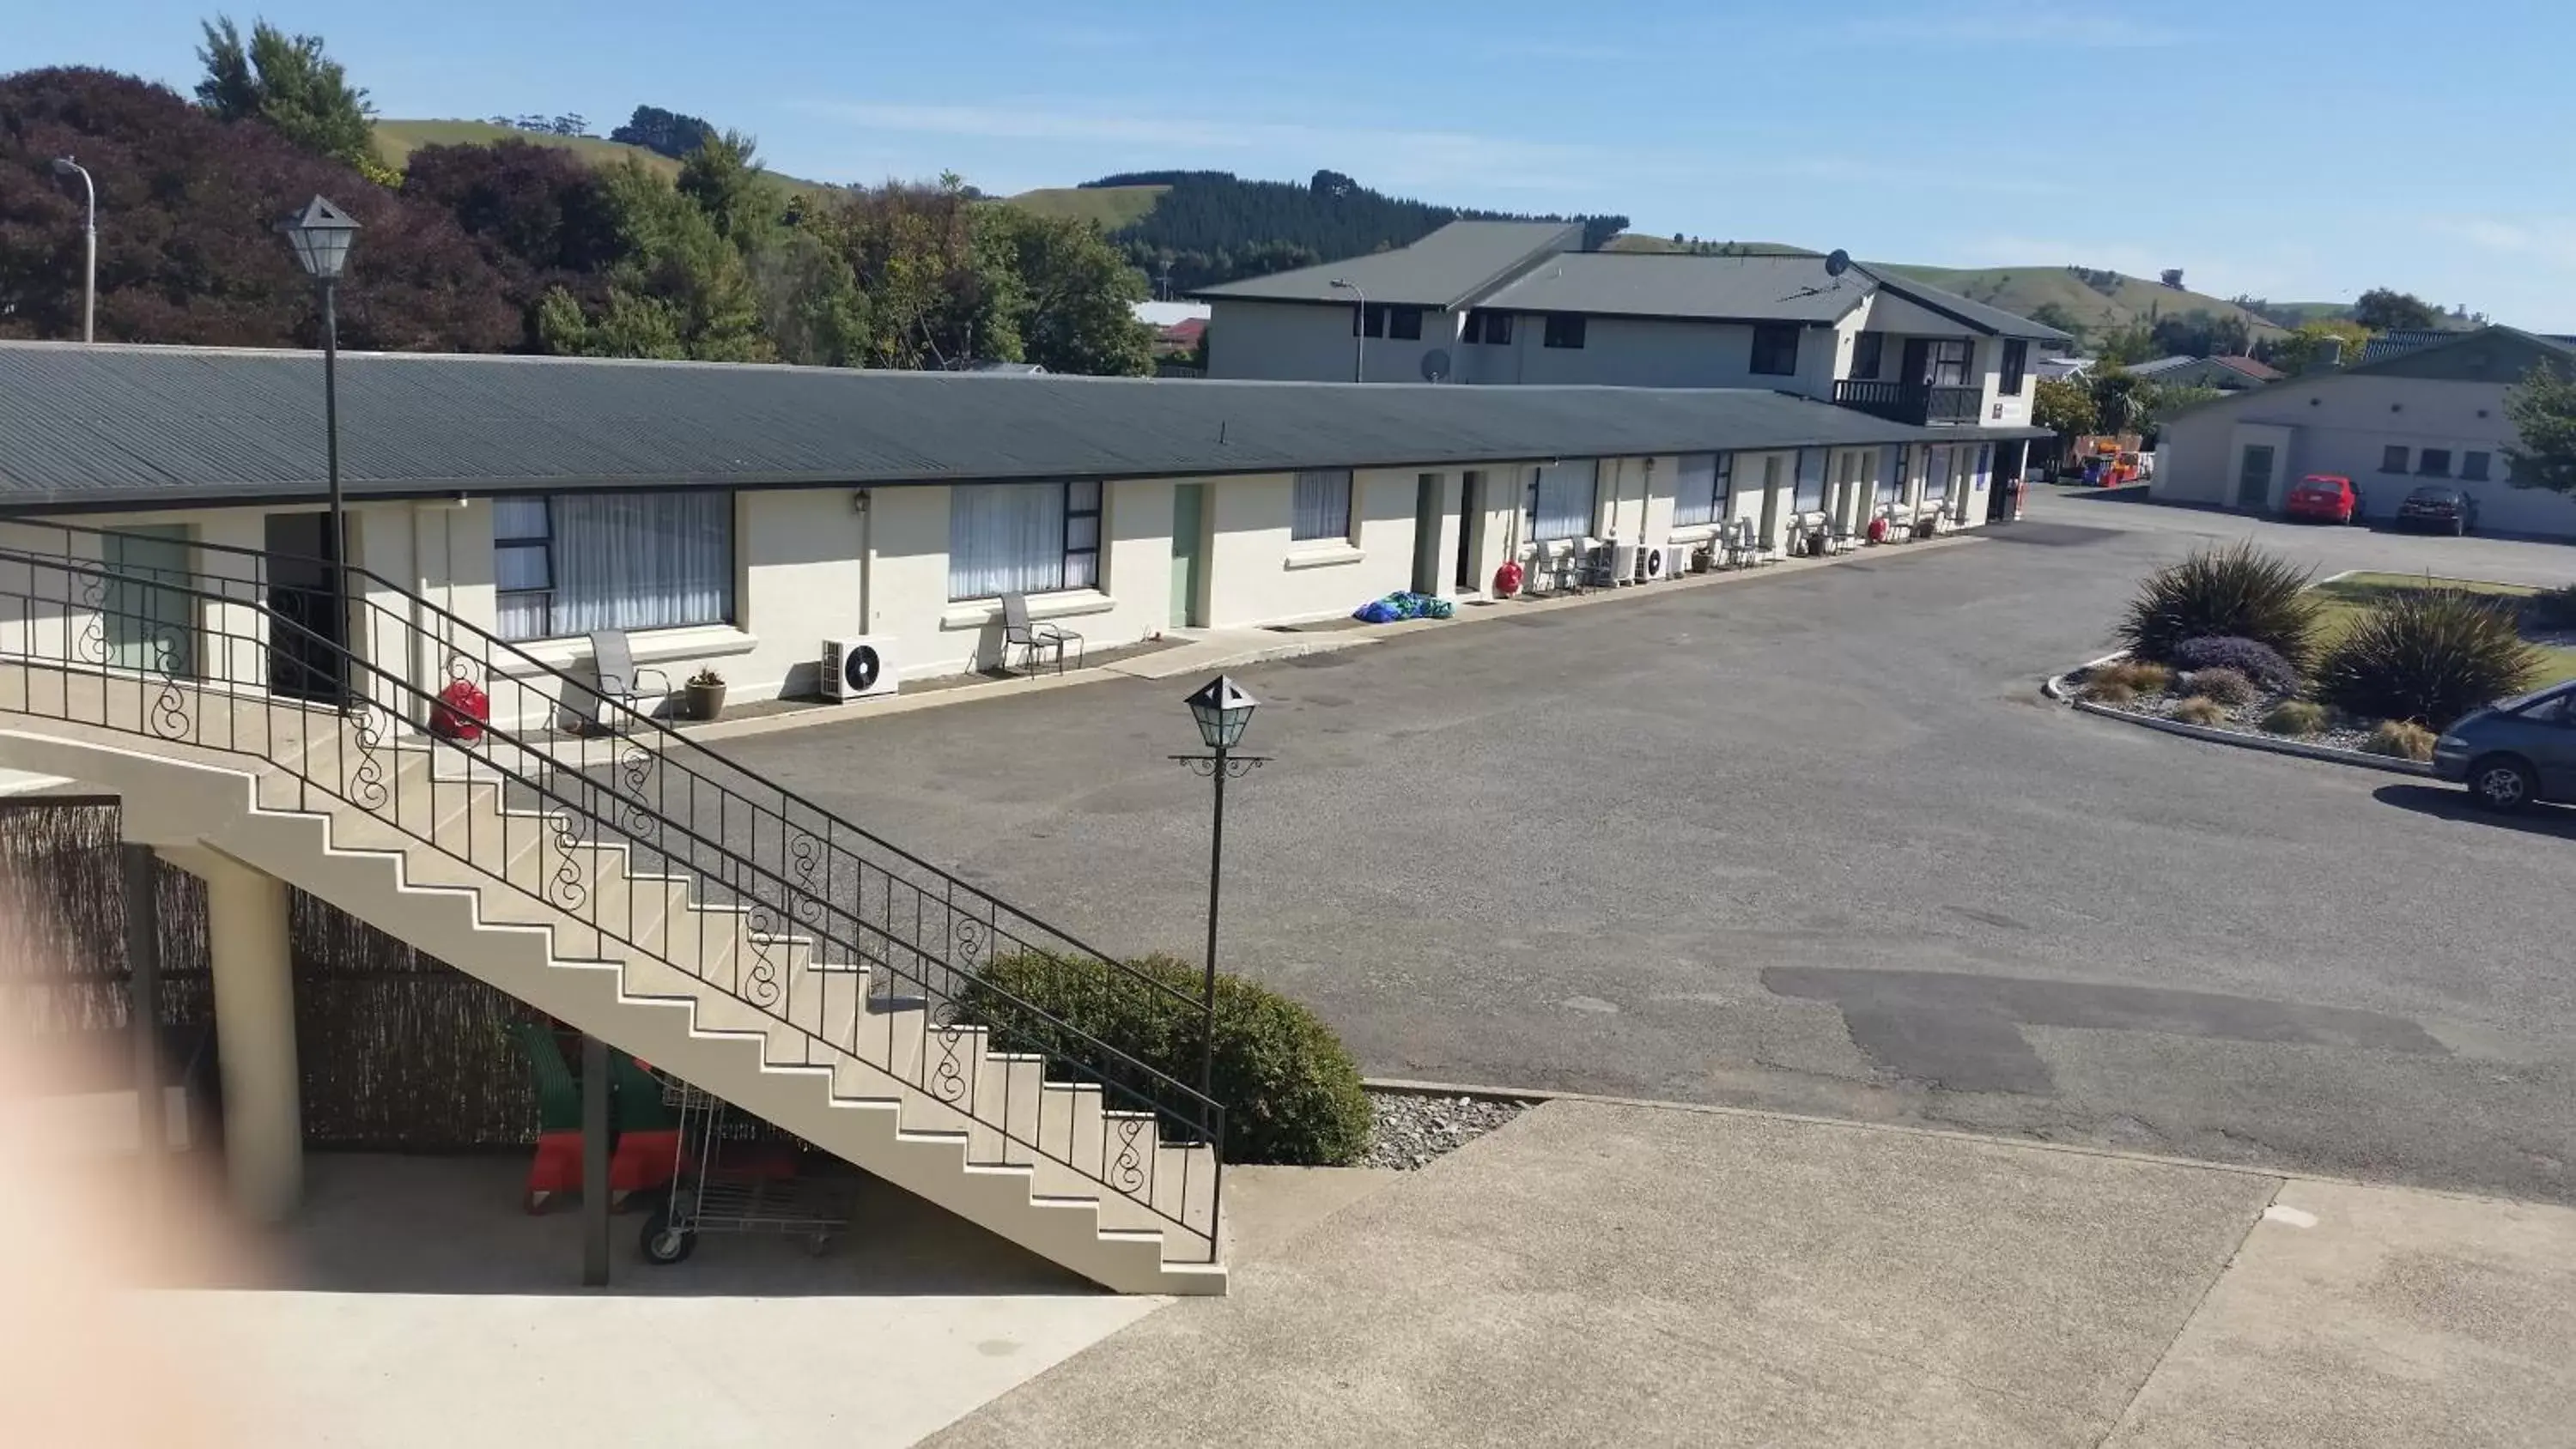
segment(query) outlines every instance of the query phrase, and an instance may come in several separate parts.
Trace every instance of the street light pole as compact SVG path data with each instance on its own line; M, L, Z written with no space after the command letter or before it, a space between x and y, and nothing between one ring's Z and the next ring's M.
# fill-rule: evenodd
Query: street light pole
M1214 783L1206 947L1202 991L1203 1034L1200 1094L1213 1105L1214 1004L1221 890L1225 788L1227 780L1267 764L1267 757L1235 754L1258 702L1226 676L1216 677L1186 699L1209 754L1171 757Z
M1366 330L1366 298L1361 288L1346 279L1336 278L1329 281L1329 288L1350 291L1356 299L1354 328L1355 348L1354 382L1364 382Z
M86 202L84 233L84 274L82 342L94 342L97 245L95 185L90 173L69 156L54 159L52 166L56 176L78 175L83 182Z
M316 194L304 209L282 226L302 266L317 282L321 300L325 365L326 467L328 506L328 539L333 570L333 625L329 636L334 645L346 649L348 600L348 539L339 457L336 396L336 290L359 224L329 200ZM335 664L343 708L350 703L345 657Z

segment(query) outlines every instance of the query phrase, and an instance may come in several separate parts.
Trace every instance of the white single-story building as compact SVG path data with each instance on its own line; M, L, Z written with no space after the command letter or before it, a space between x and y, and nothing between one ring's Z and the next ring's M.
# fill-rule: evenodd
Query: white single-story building
M736 700L813 695L825 640L868 638L897 680L989 668L1003 655L1000 596L1025 593L1034 618L1079 631L1094 650L1188 629L1261 626L1336 617L1398 589L1475 599L1507 559L1540 570L1604 540L1650 547L1696 545L1741 518L1777 550L1802 526L1860 531L1890 506L1971 527L1988 519L1999 447L2018 447L2029 429L1926 428L1769 391L1538 387L1499 389L896 373L764 366L516 357L355 354L340 358L341 453L355 562L556 669L586 664L590 631L627 630L638 661L679 679L701 667L722 672ZM126 532L121 567L187 571L192 542L313 558L326 553L320 360L297 352L0 343L0 533L35 551L66 546L42 518ZM323 572L272 583L310 598Z
M2481 530L2576 539L2576 498L2511 486L2505 449L2517 438L2504 406L2509 389L2542 364L2576 375L2576 345L2496 325L2348 366L2331 367L2226 396L2176 415L2164 424L2152 496L2258 513L2276 513L2296 480L2311 473L2346 475L2363 494L2365 517L2386 519L2411 488L2433 482L2462 488L2476 499Z

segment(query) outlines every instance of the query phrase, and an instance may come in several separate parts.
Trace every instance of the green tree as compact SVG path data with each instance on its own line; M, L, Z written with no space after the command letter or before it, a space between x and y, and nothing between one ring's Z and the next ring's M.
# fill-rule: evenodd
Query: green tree
M2091 392L2082 381L2070 377L2040 379L2034 387L2033 418L2035 425L2048 428L2066 439L2097 431L2099 415Z
M2316 363L2322 343L2330 337L2343 343L2342 361L2347 364L2357 361L2370 336L2369 331L2356 323L2339 319L2322 319L2304 323L2286 336L2271 340L2262 350L2268 364L2288 374L2302 373Z
M2385 288L2377 288L2365 292L2357 299L2352 312L2353 321L2373 332L2434 329L2442 326L2442 314L2433 306L2412 295Z
M1097 375L1145 375L1152 370L1152 334L1134 315L1133 305L1145 299L1144 280L1092 224L1071 219L1039 217L1000 205L979 208L976 220L1007 247L1024 309L1015 322L1025 359L1053 371Z
M799 226L780 229L748 257L751 282L758 300L763 331L783 361L805 365L858 366L870 360L871 307L848 263L820 238Z
M2097 355L2106 363L2124 366L2128 364L2146 361L2165 355L2160 349L2152 329L2148 324L2133 322L2112 329L2098 340Z
M2090 329L2061 303L2049 302L2040 305L2029 314L2031 320L2068 334L2078 348L2082 347Z
M677 190L697 205L723 236L746 254L761 245L780 224L786 210L785 191L756 159L756 140L740 131L729 130L701 142L682 164L675 183Z
M606 173L606 200L616 220L625 255L611 267L605 303L589 309L563 287L550 291L538 309L538 336L546 350L564 354L739 361L768 361L776 355L763 331L761 305L742 254L694 202L632 159Z
M2100 432L2114 435L2140 432L2154 415L2158 390L2150 380L2141 378L2115 363L2107 362L2092 373L2089 386Z
M2506 411L2519 436L2504 449L2511 466L2508 481L2519 488L2540 488L2561 493L2576 493L2576 381L2552 364L2543 361L2506 394Z
M1026 310L1026 293L1016 273L1014 251L1000 227L976 225L977 203L967 197L962 181L949 179L938 185L899 183L845 191L806 224L849 268L869 304L868 365L907 369L939 369L972 360L1019 361L1022 355L1017 323Z
M303 149L356 168L381 184L397 184L400 178L375 155L368 92L348 84L342 65L326 56L321 36L288 34L259 19L246 45L230 17L203 23L204 44L196 52L206 71L195 91L201 106L226 121L256 120L273 127Z

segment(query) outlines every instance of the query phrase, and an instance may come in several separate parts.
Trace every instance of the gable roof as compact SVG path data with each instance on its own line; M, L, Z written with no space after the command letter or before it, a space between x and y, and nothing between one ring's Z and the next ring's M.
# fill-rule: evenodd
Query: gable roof
M2444 334L2441 341L2392 352L2364 362L2329 371L2307 373L2286 381L2302 384L2356 376L2417 378L2430 381L2489 382L2507 384L2519 381L2535 361L2547 360L2576 368L2576 340L2530 333L2497 324L2469 331ZM2274 389L2257 388L2234 391L2174 413L2168 422L2258 401L2269 401Z
M1580 223L1485 221L1454 221L1406 247L1201 289L1190 294L1191 298L1351 303L1351 292L1330 285L1336 278L1354 283L1368 302L1455 308L1551 253L1571 251L1580 246L1582 230Z
M1833 322L1848 313L1870 292L1865 280L1828 277L1821 257L1802 255L1711 256L1595 251L1554 256L1476 302L1481 306L1514 311L1738 321Z
M793 487L1279 473L1303 469L1500 464L1549 459L2032 436L2034 429L1915 428L1783 393L1759 390L1216 381L873 371L764 365L505 356L348 353L339 360L343 476L353 498L674 486ZM320 496L325 472L319 358L295 351L0 342L0 506L27 510L211 504Z
M2277 381L2285 375L2282 371L2252 357L2243 355L2214 355L2209 360L2258 382Z

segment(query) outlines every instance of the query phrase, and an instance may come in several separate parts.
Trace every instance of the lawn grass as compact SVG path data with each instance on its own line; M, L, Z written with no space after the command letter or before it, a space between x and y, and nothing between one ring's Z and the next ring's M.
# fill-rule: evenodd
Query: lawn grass
M2484 581L2389 573L2356 573L2313 586L2323 605L2317 642L2320 654L2335 645L2369 607L2401 592L2432 589L2520 598L2540 593L2537 588ZM2543 671L2532 687L2539 688L2576 678L2576 649L2547 645L2535 645L2543 657Z
M1095 222L1105 232L1114 232L1142 218L1152 211L1169 187L1165 185L1137 185L1133 186L1045 188L1023 192L1007 198L1009 204L1041 216L1067 218Z

